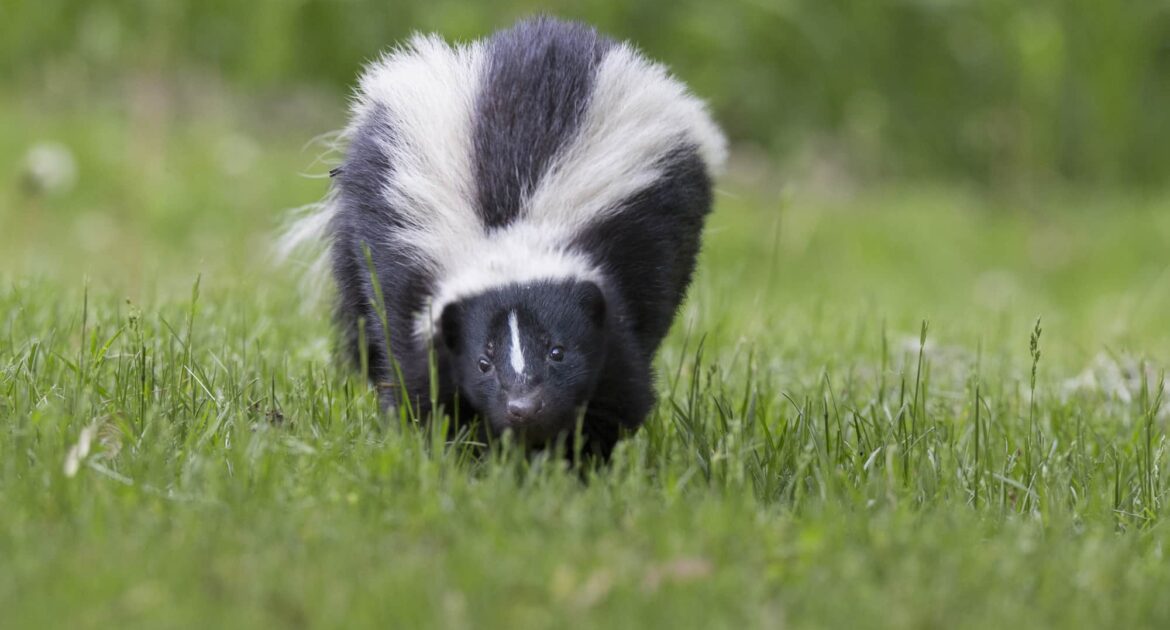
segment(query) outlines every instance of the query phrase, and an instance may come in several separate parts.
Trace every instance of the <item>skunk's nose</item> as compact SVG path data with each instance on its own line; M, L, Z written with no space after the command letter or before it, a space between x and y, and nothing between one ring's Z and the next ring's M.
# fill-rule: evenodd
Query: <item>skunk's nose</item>
M525 397L510 399L507 404L507 409L510 416L519 420L530 420L543 408L543 401L537 396L529 396Z

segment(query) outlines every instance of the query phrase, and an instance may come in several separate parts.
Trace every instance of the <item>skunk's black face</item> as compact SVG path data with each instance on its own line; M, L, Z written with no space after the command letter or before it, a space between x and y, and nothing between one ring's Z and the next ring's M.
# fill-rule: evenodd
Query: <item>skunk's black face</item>
M441 316L441 337L452 359L453 378L464 402L473 406L495 434L513 431L526 445L546 443L575 430L577 416L591 398L604 362L606 305L602 291L592 282L546 282L500 288L447 306Z

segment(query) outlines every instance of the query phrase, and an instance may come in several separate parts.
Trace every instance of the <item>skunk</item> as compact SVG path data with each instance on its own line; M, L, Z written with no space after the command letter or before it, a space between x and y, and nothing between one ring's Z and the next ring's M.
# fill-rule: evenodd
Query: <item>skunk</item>
M702 103L660 65L585 25L544 17L525 20L482 41L450 46L435 36L417 36L364 69L352 106L352 119L341 138L347 147L326 201L289 233L294 242L316 235L326 241L338 295L336 312L345 351L355 364L365 364L386 408L404 404L425 419L436 402L463 419L475 417L491 436L512 430L520 442L536 448L579 431L589 451L608 457L617 440L642 424L654 404L651 362L683 299L693 273L704 221L711 208L711 178L724 162L727 144Z

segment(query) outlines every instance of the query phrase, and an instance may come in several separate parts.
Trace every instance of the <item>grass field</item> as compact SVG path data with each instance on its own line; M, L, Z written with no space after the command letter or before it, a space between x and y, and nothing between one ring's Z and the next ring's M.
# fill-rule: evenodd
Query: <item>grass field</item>
M0 180L0 603L5 627L740 627L1167 627L1170 623L1168 417L1161 383L1170 357L1170 196L1053 191L998 198L933 184L827 196L733 176L721 186L695 288L658 360L661 403L644 429L585 482L555 461L527 460L505 450L473 462L429 432L382 417L366 384L332 364L326 305L302 297L295 265L275 266L268 245L283 209L314 201L326 183L297 174L324 170L301 144L337 120L296 126L205 105L196 119L152 119L149 114L0 101L0 119L18 122L0 133L0 173L19 173L26 148L45 139L65 142L78 160L78 185L57 195L31 192L17 175Z

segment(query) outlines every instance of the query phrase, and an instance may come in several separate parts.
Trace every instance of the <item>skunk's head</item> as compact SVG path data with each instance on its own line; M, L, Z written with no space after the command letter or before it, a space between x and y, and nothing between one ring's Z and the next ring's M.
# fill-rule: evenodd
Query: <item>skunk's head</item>
M591 398L606 357L606 301L603 293L594 282L560 281L508 286L449 304L440 315L440 334L444 348L449 353L453 379L463 400L475 408L494 434L513 431L521 442L532 445L550 442L562 435L572 435L579 412Z

